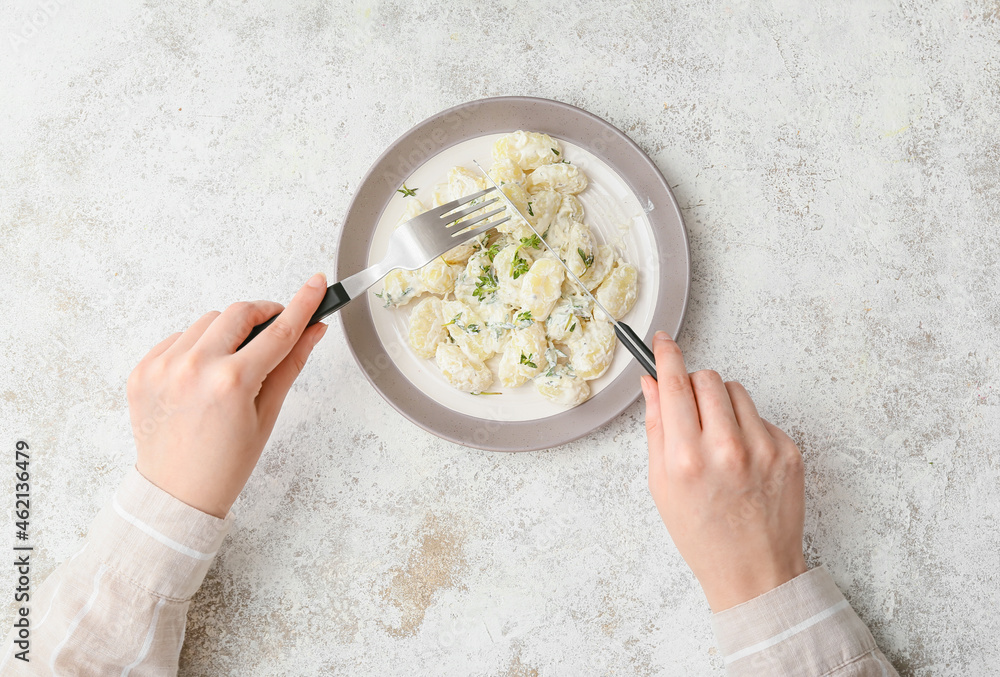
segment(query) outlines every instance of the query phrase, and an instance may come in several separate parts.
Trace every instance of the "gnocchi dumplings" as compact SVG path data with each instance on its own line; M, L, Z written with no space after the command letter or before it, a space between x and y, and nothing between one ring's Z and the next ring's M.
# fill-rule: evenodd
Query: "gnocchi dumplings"
M442 304L441 300L435 296L431 296L422 300L414 309L409 318L408 335L409 344L420 357L430 359L434 357L438 347L448 334L443 321Z
M591 397L591 382L606 373L613 359L617 341L611 320L596 308L580 284L593 294L616 320L627 314L637 298L638 270L611 245L601 243L585 222L585 209L577 196L587 190L588 176L564 157L560 143L546 134L518 131L499 138L493 146L493 164L488 173L524 216L514 214L494 231L458 246L416 271L395 270L388 274L378 295L386 308L398 308L420 298L409 313L407 339L417 357L434 361L448 385L466 393L485 394L498 381L503 388L516 388L531 383L540 396L561 406L574 407ZM480 174L465 167L453 167L442 182L418 198L410 188L399 224L427 210L424 199L433 207L484 189L490 184ZM579 285L557 260L562 259L579 280Z
M600 304L617 320L622 318L631 308L637 297L637 284L638 272L635 266L629 263L622 263L614 268L607 277L598 287L594 295ZM598 309L597 314L604 320L604 314Z
M459 390L471 393L478 393L486 391L494 381L494 376L492 372L483 362L470 357L458 347L452 344L442 343L437 346L435 354L435 360L445 379L450 385Z
M587 185L587 177L576 167L570 164L560 163L541 166L526 177L526 187L529 193L535 193L541 190L551 190L574 195L586 189Z

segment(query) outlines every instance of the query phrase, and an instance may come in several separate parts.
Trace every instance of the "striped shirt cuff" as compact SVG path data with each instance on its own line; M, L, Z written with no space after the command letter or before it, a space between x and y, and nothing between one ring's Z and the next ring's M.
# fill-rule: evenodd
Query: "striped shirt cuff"
M768 674L797 674L803 665L814 666L816 675L825 674L877 648L867 627L855 613L824 567L820 566L804 573L763 595L713 615L713 628L729 675L735 677Z
M89 537L91 553L113 570L154 594L171 600L186 601L197 592L222 542L232 526L235 515L231 510L224 520L207 514L179 500L150 482L132 465L111 501L101 509L90 530Z

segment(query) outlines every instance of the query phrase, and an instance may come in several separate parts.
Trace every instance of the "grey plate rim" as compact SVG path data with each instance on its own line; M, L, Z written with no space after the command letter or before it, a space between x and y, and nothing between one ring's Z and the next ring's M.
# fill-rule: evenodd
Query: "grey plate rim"
M643 338L648 344L655 328L662 328L676 337L681 329L689 301L691 266L689 239L680 209L667 181L651 158L627 135L598 116L566 103L537 97L501 96L466 102L430 116L397 138L377 159L360 182L349 205L338 240L335 263L336 279L341 279L364 268L374 228L399 185L426 160L452 145L481 135L524 129L543 132L579 145L598 156L621 176L642 204L653 204L654 210L647 212L661 265L660 281L650 329ZM421 428L445 440L483 451L534 451L563 445L592 433L620 415L642 394L639 382L643 369L633 360L607 387L582 404L547 418L528 421L496 421L462 414L443 406L422 393L395 366L390 354L401 346L383 346L375 330L367 303L349 303L337 315L352 355L370 383L394 409Z

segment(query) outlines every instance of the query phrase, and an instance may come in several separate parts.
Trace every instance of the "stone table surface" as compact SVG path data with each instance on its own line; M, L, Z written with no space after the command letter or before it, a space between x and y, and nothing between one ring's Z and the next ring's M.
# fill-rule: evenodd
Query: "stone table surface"
M580 106L619 126L650 154L673 185L690 233L693 267L690 306L680 341L691 369L710 368L746 384L763 414L795 437L807 461L806 552L810 565L824 563L902 675L998 675L998 358L1000 6L996 0L822 3L685 0L675 3L251 2L15 0L0 15L0 230L3 261L0 402L4 445L22 436L34 444L36 582L72 552L134 458L123 384L130 369L154 343L205 313L244 298L286 299L310 272L329 269L346 206L370 164L398 135L438 110L480 97L513 94L547 97ZM704 597L660 522L647 489L642 402L593 435L558 449L515 455L471 451L425 434L384 403L354 363L335 321L290 395L261 462L236 506L238 521L190 609L182 675L686 675L722 672ZM4 592L3 625L13 617L14 605Z

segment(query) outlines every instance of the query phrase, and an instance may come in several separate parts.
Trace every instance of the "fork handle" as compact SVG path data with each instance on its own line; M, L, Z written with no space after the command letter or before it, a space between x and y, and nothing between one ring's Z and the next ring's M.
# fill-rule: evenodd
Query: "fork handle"
M655 357L652 351L630 326L623 322L617 322L614 326L615 332L619 339L645 370L655 379L657 379L657 374Z
M329 286L323 299L318 308L309 321L307 326L311 326L346 305L352 298L346 291L340 281ZM247 338L238 346L237 351L243 348L255 337L265 330L278 317L280 312L264 322L253 327Z

